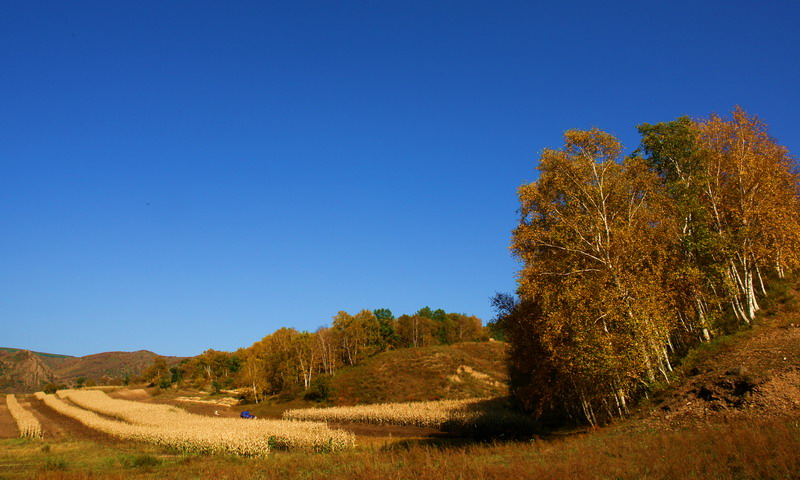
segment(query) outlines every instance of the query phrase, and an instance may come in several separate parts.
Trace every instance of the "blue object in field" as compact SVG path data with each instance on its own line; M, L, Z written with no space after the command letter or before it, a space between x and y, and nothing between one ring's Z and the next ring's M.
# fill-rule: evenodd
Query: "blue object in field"
M250 412L246 410L241 413L241 418L250 419L255 418Z

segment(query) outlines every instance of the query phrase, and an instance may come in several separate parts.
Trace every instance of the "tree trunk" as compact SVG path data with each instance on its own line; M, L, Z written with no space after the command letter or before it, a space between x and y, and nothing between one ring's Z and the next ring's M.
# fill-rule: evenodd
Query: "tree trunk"
M760 285L760 287L762 295L766 296L767 294L762 276L760 272L760 268L756 264L756 270L758 277Z

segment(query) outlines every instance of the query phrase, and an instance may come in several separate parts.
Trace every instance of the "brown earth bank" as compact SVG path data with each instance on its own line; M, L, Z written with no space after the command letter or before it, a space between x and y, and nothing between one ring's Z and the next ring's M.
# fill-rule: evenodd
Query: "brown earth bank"
M332 394L330 400L337 405L346 405L469 398L508 395L508 376L505 363L507 348L505 342L474 342L400 349L383 352L355 366L342 369L331 380Z
M6 399L6 395L0 395L0 439L11 438L15 438L19 437L19 431L15 422L8 409Z
M682 378L668 389L653 396L634 417L665 428L670 428L696 421L714 422L742 418L800 417L800 314L795 311L784 311L781 315L761 317L752 327L726 339L719 339L688 358L681 370Z

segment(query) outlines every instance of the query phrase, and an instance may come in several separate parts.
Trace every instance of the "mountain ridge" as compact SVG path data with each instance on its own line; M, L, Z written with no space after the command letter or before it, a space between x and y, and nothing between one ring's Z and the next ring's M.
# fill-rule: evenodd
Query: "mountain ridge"
M11 393L29 393L40 389L48 383L76 383L79 378L103 384L122 384L126 379L137 375L152 364L156 357L162 356L148 350L139 350L132 352L115 351L98 353L80 357L31 351L26 349L0 347L0 392ZM187 357L163 356L169 365L175 365Z

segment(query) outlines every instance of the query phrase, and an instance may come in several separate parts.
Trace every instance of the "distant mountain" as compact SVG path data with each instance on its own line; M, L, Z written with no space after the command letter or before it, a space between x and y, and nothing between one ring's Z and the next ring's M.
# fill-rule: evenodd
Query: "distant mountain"
M20 349L0 348L0 392L29 392L37 390L49 382L71 384L81 377L92 380L98 384L120 383L125 377L134 377L150 366L158 354L144 350L133 352L105 352L81 357L35 352ZM165 357L169 365L177 364L186 357Z
M1 349L0 354L0 391L12 393L32 391L49 382L57 380L57 376L49 366L44 362L42 357L37 354L27 350Z

